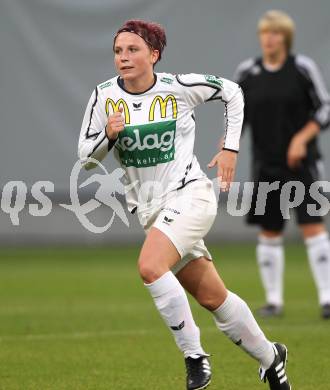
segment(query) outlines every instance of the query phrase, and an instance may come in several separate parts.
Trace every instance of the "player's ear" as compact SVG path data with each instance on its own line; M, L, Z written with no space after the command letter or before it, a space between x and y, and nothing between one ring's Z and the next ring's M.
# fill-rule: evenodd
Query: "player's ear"
M158 60L159 56L159 51L157 50L152 50L151 55L151 60L153 65L155 65Z

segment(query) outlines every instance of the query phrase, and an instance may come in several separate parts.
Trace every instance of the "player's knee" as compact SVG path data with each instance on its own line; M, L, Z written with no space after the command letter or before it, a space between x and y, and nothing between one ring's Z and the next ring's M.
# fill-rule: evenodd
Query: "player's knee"
M305 239L310 238L311 238L320 234L326 232L326 228L324 224L322 223L316 223L312 224L304 224L300 225L300 226L302 233L302 234Z
M261 231L259 236L272 239L273 238L280 238L282 235L283 234L282 231L278 230L265 230L265 229Z
M216 295L209 295L201 294L196 297L200 305L210 311L213 311L220 307L223 302L224 302L225 298L225 297L220 296Z
M138 270L140 275L142 279L145 283L151 283L155 281L162 276L162 272L158 268L150 259L146 259L142 258L143 259L139 259L138 266Z

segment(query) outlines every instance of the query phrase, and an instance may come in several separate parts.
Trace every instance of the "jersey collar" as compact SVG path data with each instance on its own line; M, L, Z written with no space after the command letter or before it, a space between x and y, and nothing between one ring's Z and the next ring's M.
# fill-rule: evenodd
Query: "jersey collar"
M146 90L142 92L136 93L129 92L129 91L125 89L124 83L122 77L121 79L119 75L117 78L117 83L119 87L127 93L131 95L142 95L149 91L150 90L154 87L157 81L157 75L158 74L154 73L154 81L152 85Z
M287 67L288 63L291 61L292 61L293 56L290 52L287 56L286 60L284 62L281 67L275 70L270 70L268 69L264 66L262 57L261 56L258 60L259 64L263 70L264 71L270 74L276 74L280 72Z

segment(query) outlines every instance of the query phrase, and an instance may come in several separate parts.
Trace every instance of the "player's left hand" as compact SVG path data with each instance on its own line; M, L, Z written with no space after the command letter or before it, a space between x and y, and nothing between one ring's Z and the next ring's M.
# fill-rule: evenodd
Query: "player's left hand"
M208 168L212 168L217 165L218 170L217 171L217 175L219 179L220 183L220 189L225 192L229 190L232 182L234 178L237 160L237 153L230 151L226 150L222 150L214 156L210 163L208 164Z
M297 135L292 138L292 139L289 146L287 154L287 163L290 168L293 169L297 168L300 164L302 160L306 157L307 153L307 147L306 143L304 139L298 135Z

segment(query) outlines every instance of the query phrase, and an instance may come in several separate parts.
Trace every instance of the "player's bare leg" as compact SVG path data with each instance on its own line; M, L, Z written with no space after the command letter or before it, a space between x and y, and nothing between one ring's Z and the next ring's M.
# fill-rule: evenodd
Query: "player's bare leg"
M211 311L216 310L226 299L228 294L227 290L214 265L211 261L203 257L194 260L187 264L176 276L182 285L198 302L202 306Z
M274 342L274 344L267 340L264 334L258 325L246 303L235 294L227 290L213 263L208 260L204 257L200 257L186 265L177 275L181 283L196 299L201 305L211 311L214 317L217 327L222 331L237 345L254 358L260 362L260 378L269 382L270 389L275 390L288 390L291 388L287 378L285 370L287 357L287 350L285 346Z
M146 286L149 290L157 308L160 314L171 331L179 348L184 354L187 371L187 390L205 389L211 381L211 371L207 358L208 356L203 349L200 342L200 332L194 321L186 294L183 288L176 277L169 269L180 260L180 255L173 244L166 235L156 228L153 227L148 234L141 251L138 263L139 272Z
M329 235L324 224L322 223L314 223L310 224L302 224L300 227L306 246L309 261L310 265L318 291L319 301L321 308L321 314L324 319L330 319L330 246Z
M139 255L138 266L139 272L143 280L146 284L150 284L154 282L170 270L170 268L176 264L180 260L180 256L176 248L167 236L157 228L152 227L145 240Z

